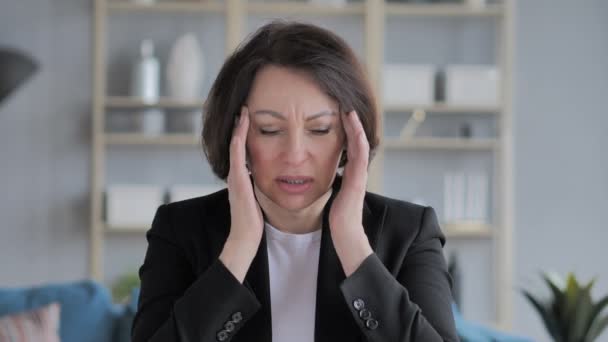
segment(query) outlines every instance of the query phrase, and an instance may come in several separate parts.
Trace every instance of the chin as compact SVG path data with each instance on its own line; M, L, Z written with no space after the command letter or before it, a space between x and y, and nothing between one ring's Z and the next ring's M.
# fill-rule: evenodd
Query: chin
M298 211L307 208L313 204L317 200L323 195L321 194L317 196L313 195L291 195L278 193L275 193L270 199L277 205L282 208L289 211Z
M329 189L323 190L314 186L304 193L298 194L289 194L275 184L268 186L257 187L258 189L264 197L275 205L287 211L296 212L308 208L326 194Z

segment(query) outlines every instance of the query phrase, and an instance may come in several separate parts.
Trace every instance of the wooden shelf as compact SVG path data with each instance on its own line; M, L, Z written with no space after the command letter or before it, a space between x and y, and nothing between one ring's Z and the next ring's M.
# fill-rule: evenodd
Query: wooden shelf
M162 13L173 12L181 12L185 13L196 12L207 12L218 13L224 11L224 4L220 2L215 2L211 1L207 2L185 1L160 2L152 4L138 4L125 1L108 1L107 8L109 11L122 12L158 12Z
M504 13L504 8L500 5L488 5L477 8L465 5L451 4L440 4L436 5L430 4L408 4L387 2L385 5L385 14L391 16L432 16L443 17L450 16L473 17L491 17L502 16Z
M448 238L488 238L492 237L493 233L491 225L483 223L473 222L446 222L440 225L443 231Z
M455 138L446 138L424 137L425 138L403 139L394 138L392 139L385 139L382 145L387 149L427 149L450 150L493 150L498 144L497 139L477 139Z
M139 133L105 133L105 143L109 145L159 145L182 146L197 146L199 143L199 136L192 134L167 134L155 136L141 134Z
M365 8L363 3L352 3L344 5L326 5L303 2L294 2L285 1L281 2L250 2L246 5L249 13L256 14L297 14L320 15L356 15L365 13Z
M202 109L205 100L203 99L188 101L182 101L169 98L160 98L158 102L151 103L145 102L140 99L129 97L110 96L105 98L105 107L108 108L120 109L143 108L156 108L179 109Z
M150 225L132 226L113 226L105 224L104 225L104 232L114 234L144 234L150 229Z
M384 105L384 112L413 112L417 110L422 110L428 113L440 113L469 114L488 114L493 115L501 112L501 106L463 106L447 105L443 103L437 103L432 105L394 105Z

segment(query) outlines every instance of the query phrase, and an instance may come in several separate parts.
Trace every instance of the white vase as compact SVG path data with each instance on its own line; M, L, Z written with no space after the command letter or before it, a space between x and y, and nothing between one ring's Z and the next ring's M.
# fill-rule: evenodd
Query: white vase
M146 103L155 103L159 99L160 71L159 61L154 54L154 43L150 40L145 40L141 41L139 56L133 67L131 79L131 96L135 97Z
M202 81L204 78L204 57L199 43L195 35L191 33L187 33L179 38L173 46L169 55L166 71L167 89L168 96L177 100L186 101L190 101L202 98Z
M151 108L140 111L137 117L137 131L145 135L154 136L163 134L165 131L166 120L164 111L160 109L155 108Z

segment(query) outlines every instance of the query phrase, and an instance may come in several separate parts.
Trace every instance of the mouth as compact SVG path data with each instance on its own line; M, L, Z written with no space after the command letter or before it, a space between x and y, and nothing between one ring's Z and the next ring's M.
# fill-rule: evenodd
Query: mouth
M279 176L276 180L280 188L284 191L290 194L300 194L305 192L310 189L314 180L312 177L300 176Z

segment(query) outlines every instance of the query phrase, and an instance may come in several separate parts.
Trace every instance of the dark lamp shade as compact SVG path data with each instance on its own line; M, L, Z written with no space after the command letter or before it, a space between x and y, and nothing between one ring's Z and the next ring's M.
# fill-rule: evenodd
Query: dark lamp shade
M32 58L14 50L0 48L0 103L22 84L38 69L38 65Z

